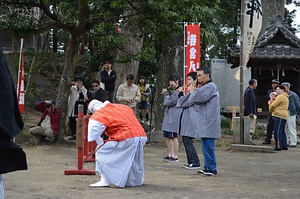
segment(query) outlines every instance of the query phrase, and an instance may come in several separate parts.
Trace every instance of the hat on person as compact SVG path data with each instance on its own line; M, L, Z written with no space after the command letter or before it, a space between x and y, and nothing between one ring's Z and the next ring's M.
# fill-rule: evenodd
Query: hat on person
M271 99L272 95L273 95L277 96L277 93L275 92L271 92L269 96Z
M88 108L88 109L92 114L94 113L98 110L104 107L105 105L104 103L98 100L94 99L89 103Z
M280 83L280 81L278 79L274 79L270 82L273 83L281 84Z
M290 88L290 83L286 82L281 83L283 84L281 85L286 86L289 88Z
M82 82L86 82L85 81L84 77L80 76L76 76L74 79L74 81L81 80Z

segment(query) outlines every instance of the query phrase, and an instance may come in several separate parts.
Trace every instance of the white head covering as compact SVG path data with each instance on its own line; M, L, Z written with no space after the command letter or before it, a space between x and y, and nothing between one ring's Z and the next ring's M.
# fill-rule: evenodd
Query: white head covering
M104 103L98 100L95 99L91 101L88 106L88 110L93 114L94 113L98 110L104 107L106 107L104 106L108 103Z
M271 98L272 98L272 94L273 95L277 96L277 93L275 92L271 92L269 96Z

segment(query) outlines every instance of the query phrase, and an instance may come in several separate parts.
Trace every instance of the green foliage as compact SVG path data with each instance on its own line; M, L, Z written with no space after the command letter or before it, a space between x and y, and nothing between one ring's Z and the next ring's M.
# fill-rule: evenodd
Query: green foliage
M221 120L221 127L224 128L230 128L231 123L231 119L224 117L222 117Z
M222 58L226 59L228 56L228 48L231 47L237 43L238 33L238 27L240 26L239 15L239 11L241 7L240 1L239 0L229 1L225 0L221 0L219 4L220 8L221 8L219 14L218 12L219 18L218 30L214 29L215 34L217 38L213 43L208 43L204 41L203 45L205 49L204 50L207 55L208 55L209 59L214 58Z
M265 129L256 129L255 133L254 133L252 138L255 139L262 138L263 136L263 139L266 135Z
M37 28L37 22L36 18L32 17L30 12L25 8L21 9L22 8L16 8L16 9L9 7L5 7L7 8L0 8L3 10L1 11L2 17L1 15L2 20L0 20L0 28L1 30L5 30L11 32L14 36L18 38L25 37L30 33L36 30Z
M226 130L222 130L221 134L226 135L233 135L234 132L233 131L229 129L224 129Z

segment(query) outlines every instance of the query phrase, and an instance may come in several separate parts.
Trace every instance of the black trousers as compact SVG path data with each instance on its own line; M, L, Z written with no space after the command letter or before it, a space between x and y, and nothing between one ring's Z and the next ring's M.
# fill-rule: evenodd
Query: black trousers
M77 124L76 117L69 117L69 124L72 137L73 136L77 135L76 134L76 128Z
M274 121L272 116L270 114L268 118L267 130L267 134L266 141L271 141L273 132L274 130Z

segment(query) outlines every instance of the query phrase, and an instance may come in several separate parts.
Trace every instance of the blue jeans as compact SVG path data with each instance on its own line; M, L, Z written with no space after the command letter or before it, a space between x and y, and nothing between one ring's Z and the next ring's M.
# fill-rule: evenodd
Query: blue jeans
M207 170L212 172L217 171L217 165L215 151L215 138L201 138L202 154L203 152L204 162L204 170Z
M276 149L287 149L287 143L285 131L285 125L287 120L281 118L275 117L273 117L274 121L274 134Z
M4 188L2 175L0 173L0 198L3 199L4 197Z
M200 163L197 151L193 140L194 138L186 136L182 136L182 140L185 148L187 159L188 164L192 164L198 166L200 166Z

